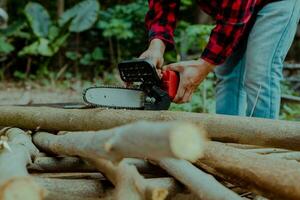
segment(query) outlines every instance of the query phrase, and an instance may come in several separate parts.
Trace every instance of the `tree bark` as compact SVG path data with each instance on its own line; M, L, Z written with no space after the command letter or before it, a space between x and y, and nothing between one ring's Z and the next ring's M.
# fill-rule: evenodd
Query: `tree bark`
M66 173L30 173L31 176L39 178L51 178L68 179L85 179L89 180L92 179L105 180L105 178L101 173L97 172L87 172L89 173L83 172L73 172L69 173L70 172Z
M294 160L300 162L300 152L286 152L284 153L271 153L267 155L264 155L271 158L283 159L290 160Z
M59 173L68 172L95 172L97 171L96 167L89 164L82 159L81 159L77 157L38 157L34 159L33 163L28 166L29 171L34 172L42 173L49 172L47 173L61 172ZM165 173L162 169L144 160L138 159L131 159L127 158L127 160L131 165L135 165L139 172L143 174L147 174L164 175Z
M75 200L80 199L85 199L90 200L95 199L113 199L113 194L112 187L105 183L105 181L80 179L70 179L64 180L66 179L50 178L34 178L35 181L49 191L46 200L52 200L50 199L56 200L61 199L68 200L74 198ZM153 178L149 179L146 179L149 188L155 188L159 185L165 188L169 191L169 196L174 196L182 190L181 186L172 178Z
M141 119L149 121L170 121L175 120L186 121L204 126L212 140L237 143L249 144L298 150L300 150L300 122L296 122L253 118L207 114L163 111L136 111L99 109L69 110L51 108L13 107L0 107L0 126L13 126L28 129L40 129L52 131L81 131L107 129L140 120Z
M35 177L34 180L40 185L49 191L49 195L53 195L53 194L57 193L61 195L70 195L79 197L84 198L97 198L104 197L105 195L105 190L100 180L78 179L71 179L49 178L39 178Z
M194 161L201 157L203 148L206 141L205 135L205 131L189 123L167 122L162 123L156 122L137 122L132 124L127 125L108 130L92 132L87 132L67 133L63 135L55 135L41 132L37 133L33 136L34 143L40 148L47 152L66 155L78 155L85 158L93 156L115 161L119 161L123 158L146 158L156 160L166 157L184 159Z
M6 134L1 136L0 147L0 200L35 200L42 199L45 195L45 191L38 185L37 185L29 175L27 171L26 166L30 163L32 158L38 154L38 151L31 141L31 137L21 130L19 129L6 129L2 133Z
M204 157L197 161L196 165L202 167L215 175L220 176L229 182L239 185L240 184L247 188L264 196L274 199L300 199L300 167L299 163L295 161L270 158L266 156L240 150L220 143L213 142L209 142L204 153Z
M95 167L88 164L88 163L81 159L77 157L38 157L28 166L28 170L32 172L93 172L97 171Z
M125 159L117 165L114 164L110 161L102 159L94 159L87 158L87 160L106 176L109 181L115 186L114 199L147 199L160 200L164 199L168 196L172 196L177 192L181 189L173 179L145 179L138 173L136 169L131 163L130 159Z

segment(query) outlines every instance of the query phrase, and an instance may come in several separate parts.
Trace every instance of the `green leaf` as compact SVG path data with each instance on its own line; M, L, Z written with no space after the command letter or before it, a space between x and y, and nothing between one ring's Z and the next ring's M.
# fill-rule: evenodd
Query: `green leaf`
M56 53L51 49L49 40L42 38L39 39L39 40L35 42L30 45L25 47L20 51L18 55L20 56L29 55L33 55L35 56L40 55L48 57L54 56L53 55Z
M48 37L50 41L53 41L59 36L60 30L57 26L51 26L49 30L49 32Z
M24 80L26 77L26 73L21 72L17 70L16 70L13 75L15 76L13 77L19 78L17 79Z
M58 52L60 48L64 45L70 34L71 33L66 33L66 34L59 37L54 40L51 44L52 50L53 48L54 53Z
M41 5L39 3L29 2L26 6L24 11L27 19L32 30L34 34L38 37L47 37L49 32L49 29L52 23L50 18L49 14L45 8Z
M46 39L42 38L39 41L38 50L37 50L39 54L43 56L47 56L49 57L53 56L55 52L52 49L50 45L50 41Z
M100 9L100 6L97 0L86 0L81 2L73 7L69 9L63 14L59 20L59 25L63 27L66 23L71 22L69 28L70 32L81 32L90 29L97 20L98 16L98 13Z
M80 60L80 64L85 65L90 65L92 62L92 55L90 53L86 53Z
M103 52L103 50L101 48L97 47L96 47L92 53L92 56L93 60L97 61L102 60L104 59Z
M80 56L77 52L69 51L68 50L65 54L66 57L73 61L76 61Z
M14 46L7 42L5 37L1 36L0 39L0 53L8 54L13 51L14 51L15 47L14 49Z

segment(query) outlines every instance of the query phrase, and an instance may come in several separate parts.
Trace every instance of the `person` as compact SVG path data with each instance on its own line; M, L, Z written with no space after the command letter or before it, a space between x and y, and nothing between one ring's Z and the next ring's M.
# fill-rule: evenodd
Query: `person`
M216 88L216 112L222 114L269 118L278 118L279 114L281 93L280 88L280 82L282 78L283 63L295 35L300 15L300 0L294 0L198 0L199 5L202 10L213 17L216 21L216 26L212 31L207 45L200 59L194 60L184 61L163 66L163 56L166 49L173 47L174 43L173 37L180 5L180 0L149 0L149 10L145 16L146 26L149 31L149 46L147 50L141 54L140 58L146 58L151 60L156 66L158 70L164 70L169 69L179 72L180 76L180 81L178 90L174 102L177 103L184 103L190 101L195 90L211 71L215 71L218 81Z

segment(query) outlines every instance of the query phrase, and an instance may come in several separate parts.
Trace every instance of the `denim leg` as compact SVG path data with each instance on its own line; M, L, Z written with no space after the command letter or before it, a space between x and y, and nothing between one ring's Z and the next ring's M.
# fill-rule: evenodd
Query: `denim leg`
M300 10L300 0L281 0L267 5L259 12L255 23L250 33L245 54L245 80L244 84L247 95L247 108L246 115L248 116L268 118L278 118L279 114L281 93L280 86L280 82L282 79L282 70L284 60L294 38L299 20Z
M215 71L218 81L216 89L216 113L220 114L233 115L238 115L245 116L246 108L246 96L243 84L244 80L244 73L245 59L244 55L245 49L245 45L241 45L241 46L232 56L228 58L224 64L215 68Z

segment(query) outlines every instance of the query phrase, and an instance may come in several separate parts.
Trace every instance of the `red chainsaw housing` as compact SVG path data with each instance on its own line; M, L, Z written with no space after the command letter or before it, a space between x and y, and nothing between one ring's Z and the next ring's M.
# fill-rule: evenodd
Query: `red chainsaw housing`
M167 71L163 71L162 82L162 89L166 91L168 94L171 100L173 100L175 97L177 93L179 82L180 81L179 74L177 72L169 70L165 70Z

